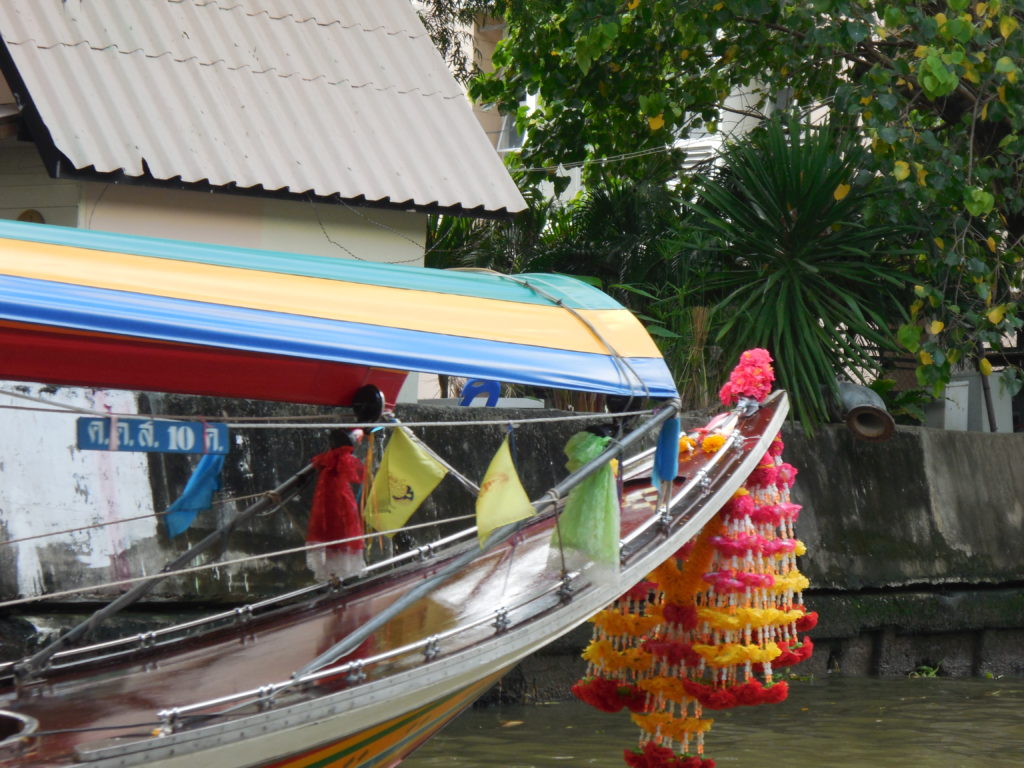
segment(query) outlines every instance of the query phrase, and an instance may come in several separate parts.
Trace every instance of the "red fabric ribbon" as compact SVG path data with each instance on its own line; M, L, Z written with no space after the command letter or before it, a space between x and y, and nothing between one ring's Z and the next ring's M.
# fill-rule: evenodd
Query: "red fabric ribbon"
M351 538L355 540L329 546L326 550L337 552L358 552L364 550L364 527L351 484L363 482L364 470L362 462L354 456L352 446L341 446L315 456L311 462L319 471L306 538L307 543L332 541Z

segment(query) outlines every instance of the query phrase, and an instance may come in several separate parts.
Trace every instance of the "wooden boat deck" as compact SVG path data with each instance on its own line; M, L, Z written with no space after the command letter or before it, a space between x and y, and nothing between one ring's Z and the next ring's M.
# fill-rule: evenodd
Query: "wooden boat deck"
M106 745L151 739L163 725L158 712L225 697L281 682L370 619L444 565L446 557L422 563L398 577L381 578L254 618L241 627L226 628L178 641L173 648L142 648L115 658L49 670L43 680L0 689L0 708L37 719L40 734L26 753L0 758L2 764L39 766L72 764L78 755ZM345 660L364 659L366 663L355 676L338 674L282 692L277 704L309 701L350 687L355 698L367 685L415 670L429 670L437 661L456 657L486 642L502 644L502 629L494 626L495 611L505 606L512 628L542 622L593 589L584 574L575 582L572 600L558 593L561 581L559 554L549 546L555 518L542 518L499 547L482 555L448 582L386 623ZM645 477L626 480L621 518L623 540L655 517L656 492ZM569 623L536 636L546 642L572 628L647 573L640 571L627 574L633 582L618 585L569 618ZM504 649L495 669L464 671L466 685L489 673L498 673L536 648L511 638L508 642L522 647ZM660 559L683 543L693 532L673 541L668 529L651 533L652 543L625 554L624 568L639 561L654 545L671 546ZM681 477L675 484L680 492L687 483L692 497L682 501L694 511L715 487L713 477L694 493L693 483ZM769 408L736 429L748 437L758 437L773 414ZM683 469L691 479L703 471L709 456L698 453ZM228 712L231 703L210 707L207 714L221 712L220 719L252 714L257 707ZM746 460L753 442L739 439L736 460ZM424 644L440 635L436 650L424 653ZM390 705L393 715L403 711L401 696ZM378 657L404 648L408 650L383 659ZM681 516L671 528L679 536Z

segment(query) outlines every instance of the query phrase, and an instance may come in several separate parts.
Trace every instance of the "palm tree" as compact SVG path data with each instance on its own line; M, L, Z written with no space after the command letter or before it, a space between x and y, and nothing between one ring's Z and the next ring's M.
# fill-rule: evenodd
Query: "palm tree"
M695 179L695 194L669 252L681 276L678 298L688 306L712 306L713 342L722 347L722 359L735 361L745 348L764 347L773 354L778 382L791 393L795 415L808 431L828 417L828 393L836 394L838 376L866 383L880 373L879 353L897 348L891 331L904 316L906 278L899 268L910 240L910 231L870 220L871 211L884 200L886 182L863 171L865 150L853 137L835 133L827 127L813 127L774 118L725 150L718 170Z

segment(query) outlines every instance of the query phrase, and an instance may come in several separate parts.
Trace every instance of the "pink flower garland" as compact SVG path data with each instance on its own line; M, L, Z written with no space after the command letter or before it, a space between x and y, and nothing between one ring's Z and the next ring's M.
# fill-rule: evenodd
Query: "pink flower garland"
M775 378L770 354L764 349L756 348L742 352L739 362L730 375L728 382L721 388L719 395L721 402L727 406L733 405L742 397L752 398L760 402L764 400L770 392Z

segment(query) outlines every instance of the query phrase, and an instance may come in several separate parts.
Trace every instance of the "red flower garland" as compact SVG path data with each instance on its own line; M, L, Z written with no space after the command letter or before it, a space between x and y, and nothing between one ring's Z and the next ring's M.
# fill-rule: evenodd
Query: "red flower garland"
M616 713L625 708L633 712L646 712L646 694L632 684L599 677L583 678L571 687L571 691L577 698L601 711L609 713Z
M778 703L785 700L788 695L788 686L786 682L777 682L765 687L758 679L724 688L687 679L683 679L682 683L687 693L700 702L702 706L708 709L717 710L743 706L754 706L767 703Z
M646 742L642 748L642 753L631 750L624 750L625 763L632 768L715 768L715 761L697 756L676 755L671 749L659 746L652 742Z

